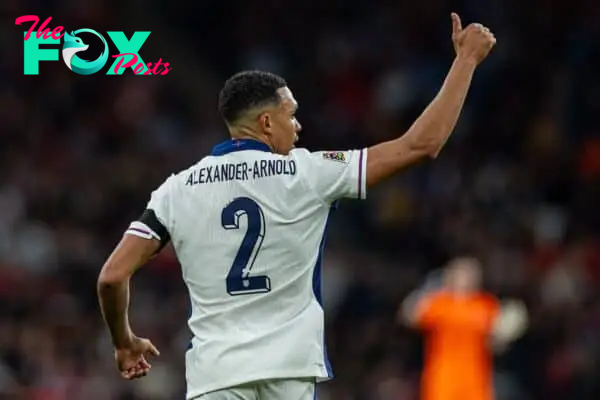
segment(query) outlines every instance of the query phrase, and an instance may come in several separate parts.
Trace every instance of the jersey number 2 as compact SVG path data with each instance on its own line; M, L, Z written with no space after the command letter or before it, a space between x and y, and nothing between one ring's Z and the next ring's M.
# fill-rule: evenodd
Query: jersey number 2
M227 292L231 295L240 295L269 292L271 289L270 278L267 276L249 276L251 270L261 246L265 235L265 221L263 212L259 205L252 199L245 197L240 197L235 199L226 207L222 210L221 220L223 228L228 230L235 229L240 229L240 217L246 214L247 222L247 230L240 247L237 253L226 279Z

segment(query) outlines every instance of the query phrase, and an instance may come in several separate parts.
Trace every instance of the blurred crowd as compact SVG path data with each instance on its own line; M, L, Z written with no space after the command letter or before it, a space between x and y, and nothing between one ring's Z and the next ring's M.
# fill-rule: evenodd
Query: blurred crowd
M420 335L400 326L394 318L398 303L433 270L455 255L472 254L483 260L487 288L497 295L524 299L532 316L529 333L496 361L497 399L583 400L600 398L600 211L600 51L600 3L592 0L463 0L242 1L140 0L3 0L0 4L0 81L0 385L0 398L30 400L154 400L184 398L184 353L190 336L186 325L188 299L173 252L168 248L133 278L132 323L136 334L151 338L161 351L149 377L135 382L122 382L114 366L112 349L96 303L95 283L99 269L129 223L143 211L151 191L171 173L194 163L227 135L216 109L219 88L231 73L255 67L284 75L300 103L301 145L312 150L360 148L400 135L435 95L452 60L450 11L459 11L465 24L476 19L493 29L499 42L495 51L478 71L458 127L439 159L425 162L369 192L367 201L342 201L329 235L324 271L327 340L336 378L320 388L320 400L416 400L422 348ZM38 76L23 76L23 29L14 25L14 19L27 13L54 17L49 27L64 25L69 31L81 28L153 32L140 52L146 62L168 61L173 68L168 75L156 77L77 75L60 62L42 62Z

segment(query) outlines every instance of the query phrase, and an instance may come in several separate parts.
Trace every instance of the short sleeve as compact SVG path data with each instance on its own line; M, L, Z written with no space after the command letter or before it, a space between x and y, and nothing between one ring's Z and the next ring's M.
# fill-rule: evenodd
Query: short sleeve
M420 300L416 306L415 315L415 322L418 327L425 329L430 329L439 324L445 313L444 307L444 303L439 295L427 295Z
M481 301L482 307L485 311L486 318L485 319L485 331L491 331L498 316L501 310L500 303L496 297L489 295L483 295Z
M135 221L131 223L126 233L149 239L153 238L159 240L164 244L170 240L170 233L173 227L173 206L174 174L152 192L144 213Z
M468 327L474 331L480 332L487 335L492 330L499 311L499 303L495 297L487 293L480 293L480 294L456 309L455 316L455 321L460 321L464 326Z
M305 178L311 188L321 200L330 203L342 198L349 198L366 199L366 173L367 149L342 151L331 151L309 152L303 148L294 151L294 155Z
M161 224L168 230L171 224L172 218L172 206L174 175L171 175L159 188L152 192L151 196L146 208L153 211Z

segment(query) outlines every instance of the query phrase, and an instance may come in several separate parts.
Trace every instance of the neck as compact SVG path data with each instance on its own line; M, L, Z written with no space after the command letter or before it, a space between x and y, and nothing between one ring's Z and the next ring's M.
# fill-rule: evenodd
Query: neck
M248 127L244 127L240 127L230 128L230 135L233 140L242 140L246 139L258 141L267 145L273 151L271 144L266 141L264 135L259 134L254 130Z
M463 298L470 297L474 292L471 290L457 289L459 290L456 289L452 290L453 296L459 298Z

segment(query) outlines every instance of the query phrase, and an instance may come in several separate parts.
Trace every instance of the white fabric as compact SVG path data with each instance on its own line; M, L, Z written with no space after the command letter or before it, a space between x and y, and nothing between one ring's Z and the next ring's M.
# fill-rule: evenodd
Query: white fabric
M320 249L332 203L341 198L366 198L366 150L355 151L311 153L304 149L295 149L287 156L256 150L234 151L223 155L206 157L190 168L170 177L152 195L148 205L170 234L191 297L191 314L189 325L193 334L192 347L186 354L187 398L191 399L205 393L259 380L302 378L325 380L331 377L324 346L324 318L320 300Z

